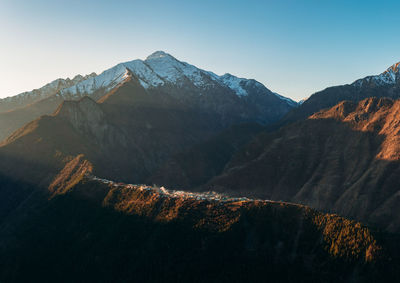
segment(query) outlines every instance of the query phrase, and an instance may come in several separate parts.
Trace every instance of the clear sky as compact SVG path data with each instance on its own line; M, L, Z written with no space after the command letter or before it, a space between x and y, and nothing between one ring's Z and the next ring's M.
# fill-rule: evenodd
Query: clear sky
M87 74L93 71L100 72L121 62L145 57L157 50L164 50L177 58L221 75L228 72L241 77L253 78L263 83L272 90L297 100L329 86L348 83L367 75L378 74L394 63L400 61L400 1L291 0L262 1L210 0L195 1L185 0L129 0L90 1L79 0L0 0L0 97L10 96L39 87L59 77L72 77L77 74Z

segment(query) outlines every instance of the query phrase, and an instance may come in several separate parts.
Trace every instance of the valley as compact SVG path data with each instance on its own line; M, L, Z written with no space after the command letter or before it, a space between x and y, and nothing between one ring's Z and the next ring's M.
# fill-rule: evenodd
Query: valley
M400 96L398 63L381 74L360 79L349 85L332 87L313 95L301 104L273 92L255 80L236 77L228 73L221 76L178 60L166 52L158 51L144 59L121 63L101 73L56 80L37 90L0 100L0 281L9 282L71 282L77 277L84 281L135 281L204 282L208 281L229 282L257 281L265 274L274 282L293 282L300 278L305 282L375 282L379 280L390 282L399 280L398 240L400 231L398 178L400 174L399 167Z

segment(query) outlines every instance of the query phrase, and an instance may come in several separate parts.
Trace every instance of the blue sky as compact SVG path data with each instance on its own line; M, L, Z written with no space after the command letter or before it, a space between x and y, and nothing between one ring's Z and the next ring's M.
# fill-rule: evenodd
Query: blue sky
M257 79L272 90L296 100L306 97L317 91L333 85L349 83L361 77L382 72L393 63L400 61L400 39L398 32L400 25L400 1L345 1L339 0L323 1L251 1L214 1L205 0L199 1L156 0L136 1L114 1L0 0L0 97L11 96L26 90L37 88L57 78L102 71L120 62L144 57L157 50L164 50L179 59L219 74L228 72L238 76Z

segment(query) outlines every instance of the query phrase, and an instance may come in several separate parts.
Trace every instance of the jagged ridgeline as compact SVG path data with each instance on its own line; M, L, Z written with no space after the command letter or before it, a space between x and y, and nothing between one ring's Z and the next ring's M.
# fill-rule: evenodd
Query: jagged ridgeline
M287 201L305 204L320 210L334 212L344 216L353 218L375 227L398 233L400 229L399 208L399 194L398 179L400 175L399 120L400 100L394 101L388 98L369 98L358 102L344 101L329 109L323 110L302 121L283 127L279 131L260 134L236 154L225 167L223 172L208 183L204 188L240 195L254 196L262 198Z
M357 102L370 97L386 97L394 99L400 99L400 62L394 64L379 75L368 76L357 80L350 84L329 87L321 91L315 93L308 98L304 100L298 108L291 111L282 119L281 123L284 124L307 118L309 116L323 109L326 109L332 107L340 102L345 100Z
M140 185L127 185L93 177L90 173L90 164L80 159L69 165L53 185L49 196L26 201L21 208L26 213L17 215L9 225L7 231L1 230L0 276L3 281L46 281L69 282L74 280L105 282L115 281L132 282L201 282L212 281L225 282L263 281L295 282L336 282L340 280L374 281L379 280L396 280L393 260L383 245L382 237L359 223L333 215L320 213L304 206L276 202L235 198L213 193L190 193ZM22 237L6 237L11 233Z
M179 61L165 52L159 51L148 56L146 60L135 60L119 64L97 75L93 73L84 77L79 75L72 79L58 79L39 89L23 93L16 96L0 99L0 140L5 139L13 132L27 123L44 115L53 113L63 100L78 100L87 95L95 101L104 100L106 96L115 91L129 81L137 81L139 90L147 92L150 96L154 93L163 93L166 97L171 96L181 104L190 105L198 109L220 115L223 122L227 125L240 121L251 121L266 124L277 121L291 109L297 106L296 102L272 92L256 80L239 78L229 74L219 76L211 72L203 70L184 62Z
M398 140L400 103L387 98L364 98L377 93L383 96L398 97L398 64L380 75L366 78L349 85L326 91L325 100L317 93L301 105L270 91L259 82L226 74L222 76L198 68L159 51L142 60L121 63L99 75L78 76L71 80L58 80L40 89L0 101L0 281L79 281L166 282L242 281L325 282L352 281L358 282L399 281L398 234L399 230L397 181L400 173ZM286 115L282 123L296 122L279 128L277 122ZM375 230L350 219L383 229ZM325 110L344 98L350 99ZM287 203L283 201L300 203L311 207ZM328 213L338 213L348 219Z
M0 152L4 157L0 164L4 172L12 172L14 178L27 179L46 186L57 173L71 159L82 153L94 166L94 171L98 176L129 182L145 182L170 156L207 140L221 131L239 123L256 123L267 124L276 121L292 108L296 106L294 102L272 92L255 80L241 79L228 74L220 76L177 60L170 55L163 52L156 52L143 61L137 60L119 64L97 76L90 76L72 86L63 88L54 95L52 91L46 92L43 99L23 107L0 113L0 122L5 125L0 127L4 135L10 134L3 142ZM49 113L33 121L29 121L41 115ZM40 172L36 172L31 167L40 168ZM11 129L22 126L11 134Z

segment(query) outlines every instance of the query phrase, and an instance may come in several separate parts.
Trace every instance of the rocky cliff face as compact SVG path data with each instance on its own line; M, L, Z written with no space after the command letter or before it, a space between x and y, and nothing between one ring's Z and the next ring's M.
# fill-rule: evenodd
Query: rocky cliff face
M397 180L400 173L399 160L399 144L398 139L400 102L387 99L370 98L357 103L345 101L330 109L319 112L304 121L285 127L274 133L260 135L231 160L221 175L210 182L206 188L233 192L237 194L257 196L269 199L290 201L306 204L321 210L334 212L360 220L393 231L400 231L400 221L397 216L398 192Z
M87 96L78 101L64 101L56 111L55 115L59 118L64 120L71 124L74 129L92 142L105 147L118 145L126 147L127 146L126 139L122 133L114 126L109 123L105 113L102 109L101 105L97 103Z
M143 182L172 155L206 140L226 127L227 120L225 116L211 110L198 109L192 101L183 101L174 96L167 93L154 91L150 93L143 88L138 81L132 80L127 81L118 88L102 98L100 102L95 102L90 97L85 97L78 101L64 101L53 116L43 116L39 119L25 126L7 138L0 149L0 153L9 156L9 158L18 157L17 161L11 162L16 164L25 163L26 159L44 164L45 166L59 168L67 160L81 154L85 155L93 165L95 173L103 177L132 182ZM229 117L230 122L237 121L241 119L236 112ZM4 172L8 171L6 161L4 161ZM54 174L53 169L49 169L50 177ZM15 165L17 171L19 167L25 167L21 165ZM24 169L18 176L26 174Z

